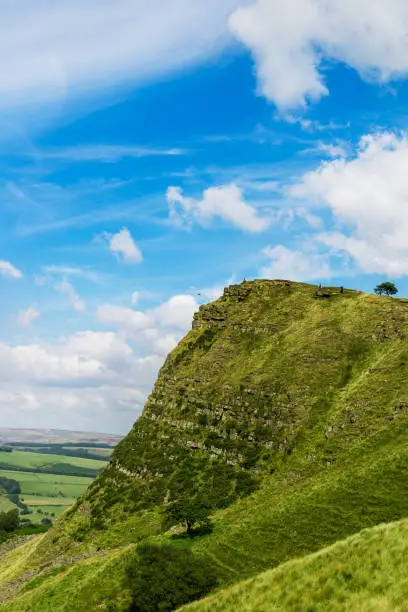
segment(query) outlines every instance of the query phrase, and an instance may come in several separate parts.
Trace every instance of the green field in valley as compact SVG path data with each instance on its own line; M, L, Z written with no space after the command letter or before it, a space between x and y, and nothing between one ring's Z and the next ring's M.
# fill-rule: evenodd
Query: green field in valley
M98 447L86 447L82 446L78 447L76 446L64 446L63 449L67 451L85 451L89 453L90 454L94 454L104 456L108 459L112 453L113 449L114 448Z
M0 470L0 476L15 480L20 484L21 492L19 496L21 503L27 505L30 513L20 515L34 524L39 524L45 517L53 521L75 502L92 482L92 478L18 471ZM8 511L16 507L3 493L0 497L0 512Z
M62 499L57 497L52 497L29 495L24 495L26 496L21 496L21 500L28 506L42 506L55 507L61 505L71 505L75 502L75 498L66 498Z
M31 513L27 517L31 523L36 524L40 524L44 518L48 518L53 521L57 519L60 516L69 508L71 504L63 505L59 505L51 506L47 504L41 505L42 504L34 506L30 504L29 508ZM47 501L47 498L44 498L44 501Z
M16 506L6 497L2 495L0 495L0 512L7 512L14 509Z
M36 524L41 523L43 518L47 517L54 521L57 518L68 508L75 502L75 497L50 497L38 495L21 495L20 498L21 502L28 506L31 513L27 518L32 522Z
M81 470L92 472L96 474L106 466L106 462L93 459L60 455L46 454L14 450L10 453L0 453L0 469L31 470L47 471L53 473L63 472L66 473L75 473L77 470L79 476Z
M16 480L20 483L22 495L36 495L50 497L59 497L74 498L79 497L82 493L92 481L91 478L50 474L26 472L4 470L0 470L0 476Z
M16 481L20 490L17 499L13 495L9 498L10 491L6 490L0 480L0 512L6 512L15 508L20 504L21 518L35 524L40 524L44 519L55 520L80 497L92 481L105 466L111 452L112 448L77 446L67 445L66 449L67 455L62 454L65 449L61 446L57 449L52 445L43 445L39 448L33 445L25 450L15 447L9 452L0 452L0 477ZM106 458L106 460L89 458L82 456L87 453Z

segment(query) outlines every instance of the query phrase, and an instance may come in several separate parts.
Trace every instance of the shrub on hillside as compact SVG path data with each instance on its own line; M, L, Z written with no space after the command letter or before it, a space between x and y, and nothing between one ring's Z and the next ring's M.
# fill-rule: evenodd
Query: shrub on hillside
M194 528L199 526L204 527L209 527L209 516L211 509L210 505L205 500L199 496L191 498L182 497L166 505L164 509L164 527L167 528L177 525L182 525L186 527L187 533L191 533Z
M136 612L168 612L176 609L183 605L200 598L209 593L217 584L217 575L213 565L205 558L195 556L189 549L176 547L168 545L157 545L146 543L138 547L136 551L137 556L127 570L128 587L131 593L132 601L130 610Z
M0 512L0 532L10 532L16 530L19 524L19 514L17 509L14 509L7 512Z
M0 486L6 493L11 494L20 494L21 492L21 488L19 482L13 479L11 479L4 477L0 477Z

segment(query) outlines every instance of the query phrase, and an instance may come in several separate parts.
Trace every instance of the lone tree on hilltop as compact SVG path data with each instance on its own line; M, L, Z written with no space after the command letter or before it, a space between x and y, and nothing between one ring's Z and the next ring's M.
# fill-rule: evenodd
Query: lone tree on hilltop
M384 295L390 296L398 294L398 290L394 283L390 282L384 282L376 286L374 290L376 294L381 295L386 294Z

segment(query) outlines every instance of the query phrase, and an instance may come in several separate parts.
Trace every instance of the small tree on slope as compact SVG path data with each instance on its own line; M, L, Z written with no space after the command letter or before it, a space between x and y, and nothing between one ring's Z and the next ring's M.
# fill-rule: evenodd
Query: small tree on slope
M211 509L204 499L199 496L190 499L182 497L168 504L164 511L165 518L164 523L167 528L174 525L181 524L185 526L188 534L197 526L206 527L209 525L209 516Z

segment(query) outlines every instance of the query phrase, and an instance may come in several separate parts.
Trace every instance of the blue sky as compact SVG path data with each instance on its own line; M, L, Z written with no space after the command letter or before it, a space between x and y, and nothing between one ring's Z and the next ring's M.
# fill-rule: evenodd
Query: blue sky
M259 277L280 278L340 285L370 291L380 280L393 279L404 297L408 294L408 179L407 107L408 103L408 10L400 0L388 2L359 0L337 4L330 0L222 0L203 2L175 0L170 8L164 1L119 0L115 5L91 0L84 9L79 0L57 3L0 0L3 13L0 100L0 406L3 427L49 427L126 432L141 410L167 352L190 327L192 316L200 303L216 298L226 284Z

